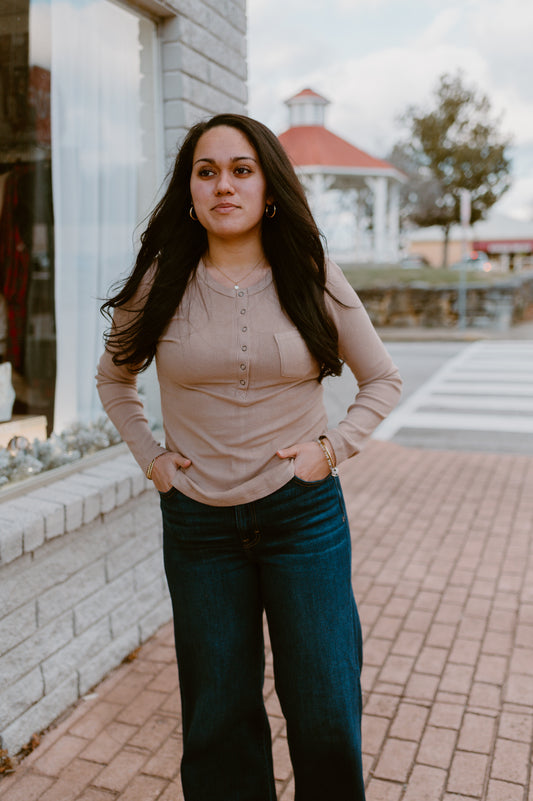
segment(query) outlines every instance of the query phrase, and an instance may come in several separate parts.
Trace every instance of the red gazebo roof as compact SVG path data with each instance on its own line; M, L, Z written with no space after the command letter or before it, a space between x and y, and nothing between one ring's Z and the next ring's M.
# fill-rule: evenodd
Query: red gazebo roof
M335 167L377 171L397 171L395 167L386 161L376 158L361 150L322 126L318 125L301 125L292 127L279 135L279 139L294 165L298 167L311 166ZM303 90L302 94L317 94L309 90Z
M289 99L286 103L289 103L295 100L297 100L312 97L323 103L328 104L331 102L313 90L309 88L305 88Z

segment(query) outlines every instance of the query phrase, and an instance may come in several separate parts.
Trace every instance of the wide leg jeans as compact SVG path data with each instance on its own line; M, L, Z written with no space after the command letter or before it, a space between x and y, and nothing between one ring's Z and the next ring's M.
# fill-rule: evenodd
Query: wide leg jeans
M361 706L360 673L362 662L361 630L351 584L351 557L350 536L339 478L330 476L320 482L305 482L296 477L278 491L254 502L230 507L213 507L194 501L173 488L161 496L165 568L173 605L175 638L181 690L184 745L181 776L186 801L275 801L275 793L269 724L263 702L264 651L262 617L266 611L274 662L275 686L287 724L287 736L294 773L296 801L364 801L361 755Z

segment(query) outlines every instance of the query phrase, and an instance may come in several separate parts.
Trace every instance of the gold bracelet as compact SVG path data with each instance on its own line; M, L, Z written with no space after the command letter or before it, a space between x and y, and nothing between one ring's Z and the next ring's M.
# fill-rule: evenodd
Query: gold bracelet
M326 439L325 435L321 435L316 441L321 448L324 454L330 469L330 473L334 476L338 476L338 470L336 466L333 461L332 455L324 441Z
M157 458L157 456L153 458L148 467L146 470L146 475L147 479L152 480L152 473L155 462ZM160 455L162 454L157 454Z
M328 446L329 442L327 439L326 435L320 435L318 439L321 446L329 458L327 463L329 463L330 459L334 466L336 466L336 461L333 456L333 455Z

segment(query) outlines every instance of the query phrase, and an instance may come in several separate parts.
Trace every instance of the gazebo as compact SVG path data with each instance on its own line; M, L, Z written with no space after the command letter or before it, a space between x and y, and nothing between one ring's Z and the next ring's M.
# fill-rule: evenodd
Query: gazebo
M285 101L289 109L290 128L278 136L290 158L305 188L308 199L319 226L326 236L330 255L340 263L369 262L396 262L399 257L399 186L405 179L405 175L388 162L374 157L333 133L325 127L325 109L330 101L308 88Z

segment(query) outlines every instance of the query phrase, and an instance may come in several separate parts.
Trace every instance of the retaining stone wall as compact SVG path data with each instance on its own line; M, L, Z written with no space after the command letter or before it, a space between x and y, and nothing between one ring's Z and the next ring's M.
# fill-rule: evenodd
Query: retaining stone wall
M409 327L439 327L452 328L457 326L459 318L459 294L457 286L444 286L415 285L362 289L357 291L374 324L380 327L390 326ZM507 330L511 325L524 320L533 319L533 274L530 272L490 286L475 284L468 286L466 296L466 326Z
M164 575L161 548L161 526L158 498L152 483L147 481L128 452L13 499L0 502L0 729L3 747L14 755L34 734L47 726L171 617L171 607Z

